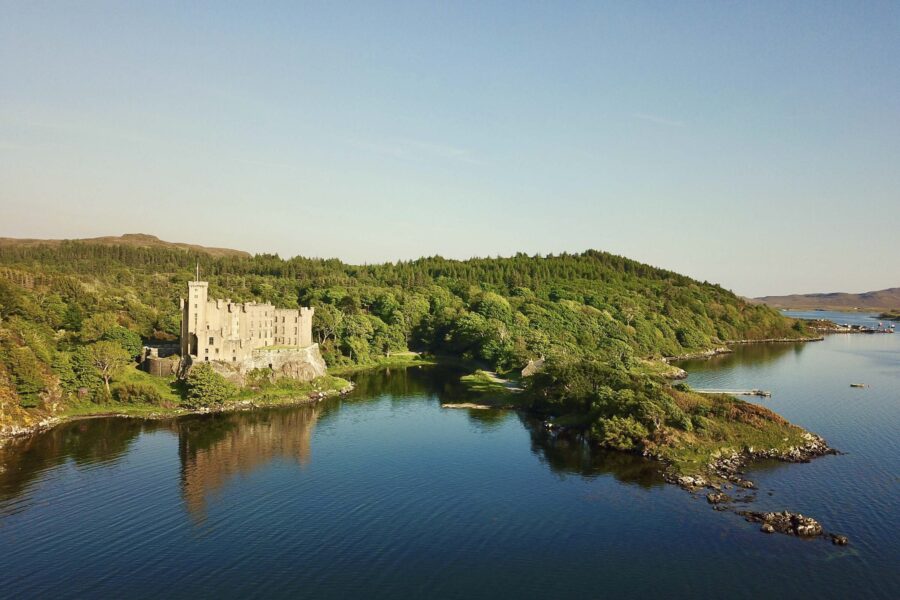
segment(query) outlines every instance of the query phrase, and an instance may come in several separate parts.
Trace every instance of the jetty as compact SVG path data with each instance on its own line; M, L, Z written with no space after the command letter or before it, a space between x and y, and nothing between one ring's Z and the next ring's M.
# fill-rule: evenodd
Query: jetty
M748 390L744 389L696 389L692 391L703 394L724 394L738 396L747 396L770 397L772 392L759 389L752 389Z

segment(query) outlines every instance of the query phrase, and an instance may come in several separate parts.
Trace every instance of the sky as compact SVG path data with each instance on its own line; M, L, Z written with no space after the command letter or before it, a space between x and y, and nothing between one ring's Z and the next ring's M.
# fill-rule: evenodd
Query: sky
M449 258L604 250L713 282L745 295L872 290L900 285L900 6L897 2L362 2L0 2L0 237L74 238L142 232L172 241L370 263L439 255Z

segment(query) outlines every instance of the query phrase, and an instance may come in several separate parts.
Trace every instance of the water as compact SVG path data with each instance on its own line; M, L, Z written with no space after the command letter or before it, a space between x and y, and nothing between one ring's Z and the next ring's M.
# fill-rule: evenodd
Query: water
M846 454L799 465L762 465L751 474L762 488L756 507L801 510L819 518L828 529L851 536L850 547L763 534L734 514L713 512L705 501L661 481L652 463L628 455L590 451L578 445L548 440L539 425L515 413L442 409L440 402L466 400L453 371L421 368L360 375L353 396L312 406L151 422L108 418L73 422L3 450L0 480L0 597L347 597L514 598L593 597L896 597L898 589L898 418L900 414L900 335L841 335L813 344L742 347L733 355L687 365L692 386L759 387L774 391L763 403L822 435ZM872 385L862 390L848 388L856 380Z
M879 329L879 322L883 327L891 325L893 321L879 319L877 314L872 313L828 311L818 310L811 311L781 310L782 314L789 317L810 320L829 320L840 325L860 325L868 328Z

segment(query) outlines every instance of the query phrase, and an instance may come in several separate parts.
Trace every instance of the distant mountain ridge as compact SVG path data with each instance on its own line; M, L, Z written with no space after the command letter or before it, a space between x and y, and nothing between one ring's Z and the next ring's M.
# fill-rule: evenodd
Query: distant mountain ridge
M214 257L252 257L249 252L234 249L210 247L192 244L164 241L153 235L138 233L131 233L118 236L107 236L94 238L74 239L33 239L0 237L0 247L18 246L22 247L45 246L58 246L65 242L79 242L103 245L122 245L134 247L159 248L173 248L188 251L202 252Z
M766 296L753 299L776 308L797 309L851 310L858 309L881 311L888 311L900 309L900 287L895 287L882 290L860 293L836 293L799 294L780 296Z

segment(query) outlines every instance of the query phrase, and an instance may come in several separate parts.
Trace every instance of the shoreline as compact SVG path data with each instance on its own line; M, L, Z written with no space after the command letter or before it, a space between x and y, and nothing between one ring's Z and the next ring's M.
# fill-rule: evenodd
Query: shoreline
M330 398L345 396L356 387L351 383L340 390L330 390L311 393L304 397L276 397L270 400L264 400L265 396L232 401L222 404L197 408L189 408L181 407L169 409L161 408L145 413L110 410L100 410L83 414L50 415L32 425L16 428L11 431L0 432L0 448L14 440L42 433L64 424L77 421L104 418L126 418L153 421L179 418L184 416L248 411L264 408L275 408L281 406L299 406L317 403ZM99 404L97 409L104 409Z
M818 336L803 338L777 338L732 340L726 341L723 346L703 351L679 355L663 357L661 360L667 364L679 361L701 359L706 359L725 354L733 353L735 351L728 346L770 343L803 343L824 341L825 337L823 334Z
M818 457L842 454L828 445L822 437L806 431L802 436L806 443L783 450L745 448L740 451L723 449L724 454L716 453L708 464L693 474L681 475L669 458L645 450L637 455L653 462L665 483L678 486L695 497L707 490L706 499L715 511L735 513L748 521L762 523L761 531L765 533L779 533L801 537L820 537L840 546L848 543L846 536L825 531L815 519L785 510L779 513L759 513L738 508L755 501L758 489L754 482L744 477L755 461L772 460L787 463L807 463ZM267 401L264 396L193 409L180 407L143 413L133 413L106 410L84 414L73 414L47 418L31 426L0 435L0 449L13 441L49 431L58 426L74 421L104 418L125 418L158 421L195 415L250 411L258 409L310 405L331 398L346 396L356 387L352 381L342 388L313 392L305 396L274 398ZM464 402L443 404L440 408L471 410L512 410L542 419L542 415L518 406ZM403 362L382 363L340 371L344 374L393 367L432 366L443 363L435 359L427 362L415 360ZM708 357L733 352L730 348L721 347L693 355ZM577 429L564 428L560 433L567 432L582 435ZM744 495L733 497L727 494L732 488ZM820 341L817 339L791 340L792 341ZM744 343L763 343L761 339Z

